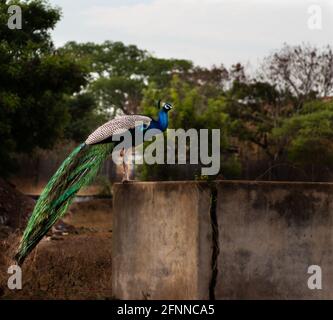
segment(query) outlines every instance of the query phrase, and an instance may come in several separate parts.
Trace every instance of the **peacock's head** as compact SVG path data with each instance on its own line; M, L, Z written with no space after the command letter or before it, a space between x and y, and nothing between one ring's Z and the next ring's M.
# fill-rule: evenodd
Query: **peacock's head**
M167 112L171 110L173 108L171 104L167 102L163 105L163 109Z
M163 105L162 110L166 111L166 112L170 111L173 108L171 104L172 103L166 102ZM158 109L161 109L161 100L159 100L157 104Z

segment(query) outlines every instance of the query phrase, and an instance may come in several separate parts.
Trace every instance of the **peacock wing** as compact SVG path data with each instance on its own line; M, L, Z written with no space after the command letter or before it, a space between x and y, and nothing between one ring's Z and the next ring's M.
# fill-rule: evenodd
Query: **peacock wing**
M120 116L104 124L98 128L91 134L89 136L85 142L85 144L90 145L100 143L107 139L116 134L121 134L127 131L127 130L135 128L139 124L137 123L142 123L148 126L152 120L150 117L139 115L123 115L125 116Z

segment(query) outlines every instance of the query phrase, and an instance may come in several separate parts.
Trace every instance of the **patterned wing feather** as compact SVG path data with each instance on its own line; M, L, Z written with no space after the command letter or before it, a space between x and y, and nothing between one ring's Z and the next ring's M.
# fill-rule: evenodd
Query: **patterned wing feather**
M98 128L89 136L85 142L88 145L99 143L109 138L113 135L118 134L122 134L128 130L133 128L140 122L148 126L152 120L152 119L146 116L136 115L127 115L125 116L121 116L114 119L104 124Z

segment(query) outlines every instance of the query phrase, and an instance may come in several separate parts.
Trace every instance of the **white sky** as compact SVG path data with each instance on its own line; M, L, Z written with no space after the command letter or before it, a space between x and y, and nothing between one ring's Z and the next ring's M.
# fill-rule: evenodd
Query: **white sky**
M333 0L50 0L51 4L60 6L63 10L63 18L52 34L56 45L61 45L70 40L81 42L91 41L100 43L106 40L121 41L127 44L135 44L142 49L146 49L160 57L189 59L200 65L207 66L223 63L228 66L237 62L256 65L259 60L274 50L281 47L284 42L291 44L299 44L303 42L319 45L333 44ZM319 5L322 11L322 28L318 30L311 30L308 26L308 22L311 15L308 10L311 5Z

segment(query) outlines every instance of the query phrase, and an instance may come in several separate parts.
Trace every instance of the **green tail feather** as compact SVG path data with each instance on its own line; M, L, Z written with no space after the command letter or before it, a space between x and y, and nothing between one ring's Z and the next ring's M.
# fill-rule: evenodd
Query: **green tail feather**
M105 160L111 153L114 145L110 142L109 144L89 145L82 144L75 149L66 159L48 183L38 200L22 237L18 251L15 257L16 262L21 265L29 254L57 221L60 218L65 214L74 197L81 187L88 185L95 177L102 166Z

